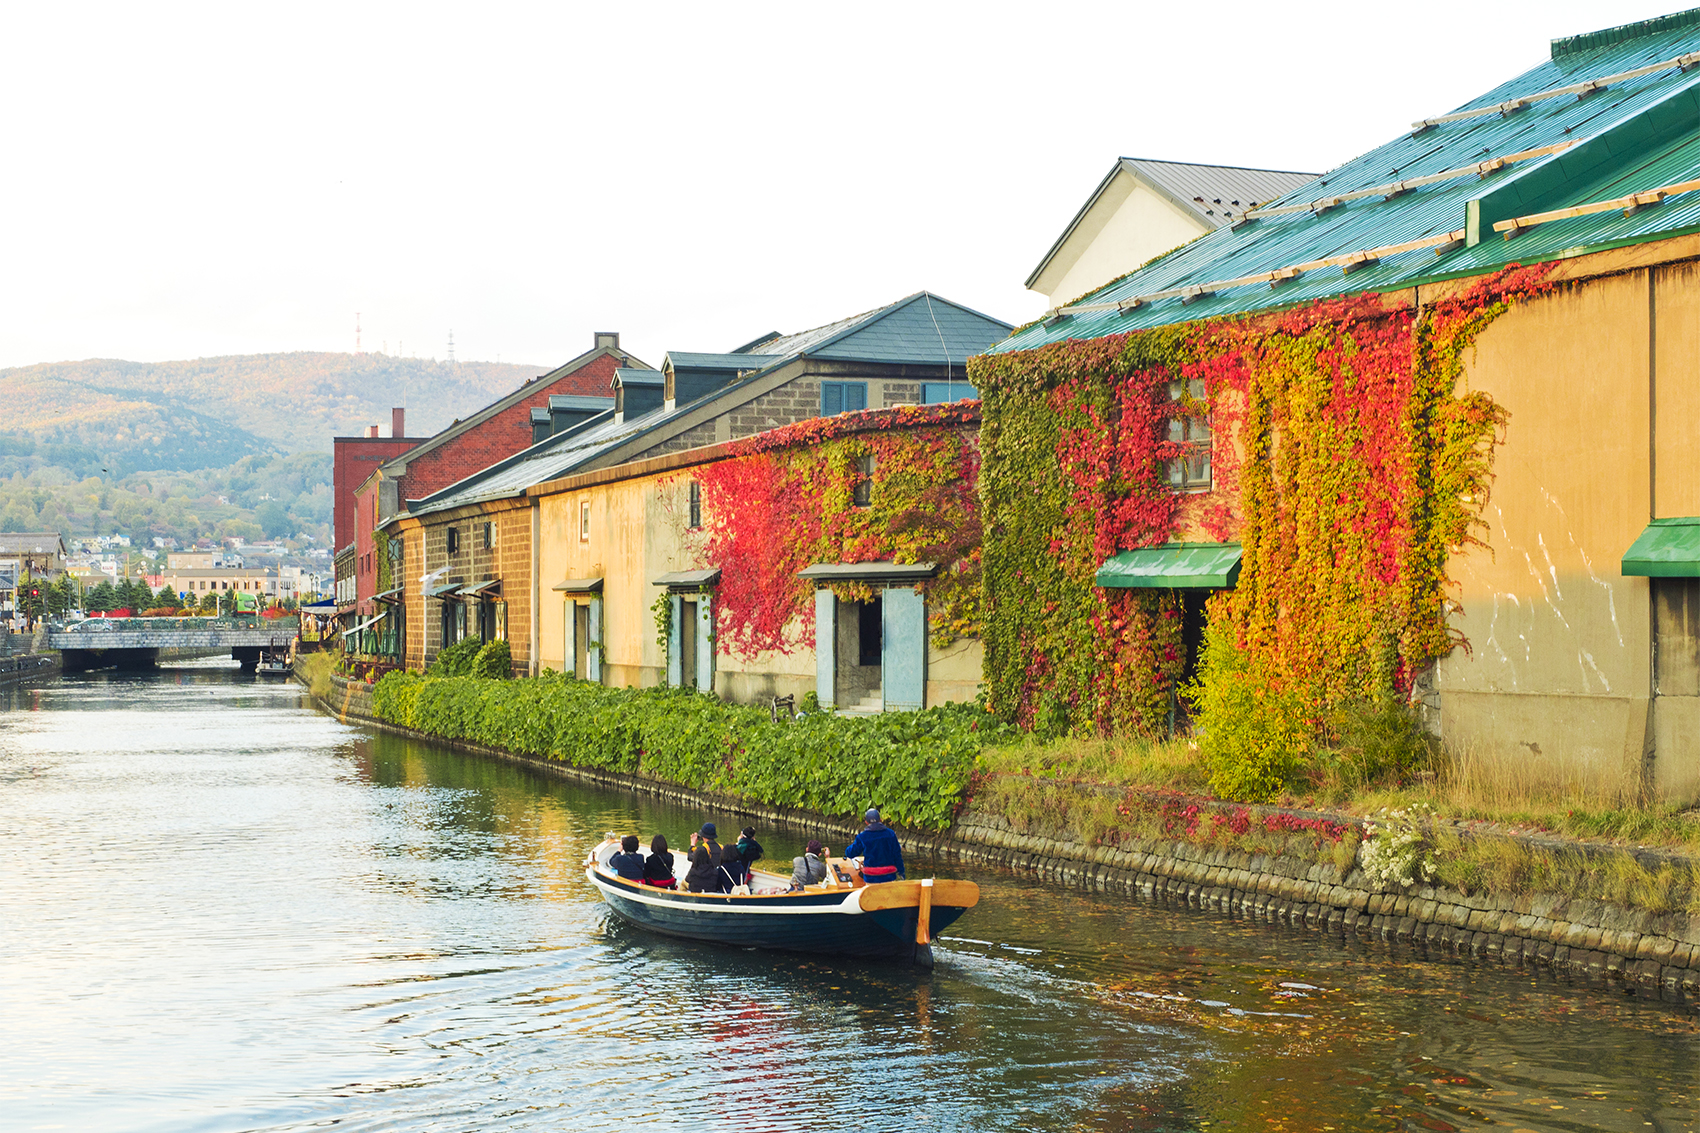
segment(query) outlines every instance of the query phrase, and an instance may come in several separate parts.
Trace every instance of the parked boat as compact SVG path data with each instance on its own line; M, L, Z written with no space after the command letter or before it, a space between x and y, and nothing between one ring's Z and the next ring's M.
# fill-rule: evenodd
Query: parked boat
M792 892L789 877L753 869L749 884L732 893L690 893L683 888L687 854L674 854L679 890L669 890L622 879L607 868L607 861L621 848L618 836L610 835L587 857L586 875L616 915L637 926L666 935L735 946L898 960L931 967L933 938L978 902L978 887L970 881L929 878L866 885L853 861L830 858L828 881Z
M293 667L290 657L290 643L273 637L268 646L262 648L257 664L257 671L264 675L292 676Z

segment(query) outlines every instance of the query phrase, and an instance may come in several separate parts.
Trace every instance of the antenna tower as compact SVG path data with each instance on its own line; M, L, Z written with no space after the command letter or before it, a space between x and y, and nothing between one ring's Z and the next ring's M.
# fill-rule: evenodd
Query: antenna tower
M452 328L448 334L447 357L448 362L452 364L456 362L454 340Z
M361 312L356 312L356 353L363 353L361 343Z

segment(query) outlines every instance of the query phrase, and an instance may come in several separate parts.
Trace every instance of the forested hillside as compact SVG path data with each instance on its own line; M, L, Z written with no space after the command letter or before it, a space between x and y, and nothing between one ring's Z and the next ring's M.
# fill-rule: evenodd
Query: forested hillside
M153 363L100 360L44 364L0 370L0 389L8 412L0 421L0 530L57 530L70 535L122 532L138 538L307 535L326 543L331 512L331 436L359 434L367 424L379 424L388 435L392 406L406 407L408 434L425 437L511 391L547 368L539 366L469 362L454 364L388 356L298 352Z
M285 452L328 451L330 436L356 434L368 423L389 426L391 406L406 407L409 434L425 437L546 370L540 366L475 362L450 363L382 355L298 352L148 363L101 359L41 364L0 370L0 388L6 395L8 432L30 434L40 442L89 448L104 460L116 459L125 470L214 468L270 446Z

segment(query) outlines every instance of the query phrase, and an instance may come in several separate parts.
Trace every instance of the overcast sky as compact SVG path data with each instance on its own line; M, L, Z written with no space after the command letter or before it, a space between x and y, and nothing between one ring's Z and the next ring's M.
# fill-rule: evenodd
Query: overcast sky
M1143 3L881 4L403 5L9 5L2 14L0 366L92 357L156 360L286 350L354 350L357 311L366 349L442 358L452 329L459 357L553 365L590 347L593 330L619 330L628 349L655 365L666 349L723 351L769 330L797 331L927 289L1014 323L1035 317L1044 304L1021 283L1118 155L1320 172L1392 137L1414 119L1446 111L1546 58L1549 39L1674 11L1674 1L1284 5Z

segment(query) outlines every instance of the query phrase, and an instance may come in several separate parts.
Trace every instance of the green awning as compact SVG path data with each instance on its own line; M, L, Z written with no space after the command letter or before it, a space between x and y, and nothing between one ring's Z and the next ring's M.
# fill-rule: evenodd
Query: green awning
M1121 552L1106 561L1096 573L1095 582L1097 586L1109 588L1228 588L1235 585L1240 571L1242 550L1240 544L1194 543L1171 543L1152 547Z
M1661 577L1700 577L1700 517L1653 519L1622 558L1621 573L1625 576Z

